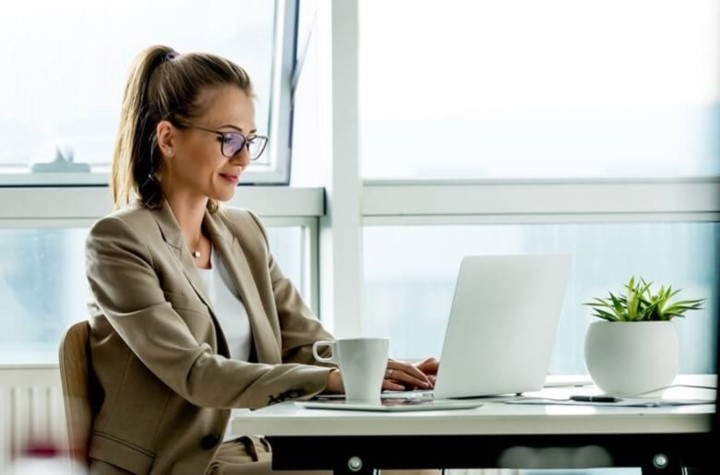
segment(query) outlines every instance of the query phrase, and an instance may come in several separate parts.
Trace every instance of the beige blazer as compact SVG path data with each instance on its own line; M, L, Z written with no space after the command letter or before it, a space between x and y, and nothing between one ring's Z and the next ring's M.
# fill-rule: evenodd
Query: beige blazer
M105 395L94 424L88 456L137 474L204 474L225 434L231 408L257 408L292 398L308 398L324 390L329 368L315 366L310 347L314 341L331 338L304 303L291 282L284 276L269 251L265 230L257 217L249 211L224 207L214 214L206 213L203 223L219 256L224 262L248 313L254 343L250 362L231 360L226 342L180 230L168 204L157 210L148 210L137 203L99 220L92 228L86 242L86 269L91 291L90 310L92 365Z

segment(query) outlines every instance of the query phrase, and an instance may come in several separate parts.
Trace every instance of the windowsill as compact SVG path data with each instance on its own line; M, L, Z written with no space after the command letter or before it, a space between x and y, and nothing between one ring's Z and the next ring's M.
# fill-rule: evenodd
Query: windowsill
M689 176L667 177L603 177L599 178L583 177L537 178L509 178L505 177L468 179L434 179L410 178L406 179L388 178L363 178L364 187L387 187L442 186L448 187L457 186L498 186L521 185L547 186L570 185L614 185L657 184L720 184L720 174L711 176Z
M47 186L107 186L110 178L108 167L104 167L100 170L94 170L91 172L39 172L33 173L29 171L27 167L2 167L0 174L0 187Z
M13 187L0 187L0 220L93 220L98 219L112 211L112 202L108 186L82 186L62 187L40 186L15 186ZM250 209L261 217L319 217L325 214L324 188L300 188L284 186L239 186L233 199L227 205Z
M32 172L29 165L0 165L0 187L26 187L45 186L49 187L88 186L107 186L110 181L111 171L109 164L90 164L90 171L82 171L82 168L78 171L41 171ZM264 162L253 162L251 166L243 172L241 186L260 186L264 185L285 186L287 180L283 172ZM85 167L89 164L82 164L78 164L79 167ZM51 165L46 162L39 165Z
M706 177L704 178L597 180L462 180L444 182L440 181L364 181L362 206L363 216L443 216L582 215L645 213L650 214L683 214L720 213L720 177Z
M22 363L6 364L0 363L0 370L5 371L12 371L17 370L17 371L40 370L52 370L59 369L59 364L55 363L39 364L35 363L23 364Z

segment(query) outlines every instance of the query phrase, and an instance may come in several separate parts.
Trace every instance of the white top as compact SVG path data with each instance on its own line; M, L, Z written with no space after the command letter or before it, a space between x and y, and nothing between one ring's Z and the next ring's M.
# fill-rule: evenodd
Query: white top
M205 285L208 297L213 307L214 312L227 341L232 359L247 361L250 356L252 337L250 324L246 310L232 282L225 266L213 250L211 245L211 269L196 269Z

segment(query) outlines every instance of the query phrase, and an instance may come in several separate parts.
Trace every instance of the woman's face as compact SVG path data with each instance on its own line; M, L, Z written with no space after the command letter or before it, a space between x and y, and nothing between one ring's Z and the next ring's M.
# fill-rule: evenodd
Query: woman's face
M247 147L243 147L240 152L230 158L223 155L222 148L223 138L218 134L201 129L209 129L219 132L239 132L248 139L253 137L257 132L254 118L255 114L253 101L246 92L235 86L222 86L201 91L198 100L204 113L188 121L189 127L181 129L174 128L169 139L160 142L163 151L164 169L161 173L163 186L166 192L209 198L220 201L227 201L233 197L239 177L251 161ZM170 147L163 149L162 142L170 143Z

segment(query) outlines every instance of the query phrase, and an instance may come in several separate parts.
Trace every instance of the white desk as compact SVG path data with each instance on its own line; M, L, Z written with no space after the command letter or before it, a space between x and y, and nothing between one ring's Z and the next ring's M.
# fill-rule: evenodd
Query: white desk
M480 468L500 467L515 463L514 468L533 468L522 463L546 463L535 460L550 453L544 448L553 447L554 467L576 468L575 463L590 463L584 467L617 466L643 467L643 473L681 473L682 465L698 463L703 456L697 445L708 437L715 408L713 404L651 408L596 406L524 405L487 401L482 407L464 410L394 413L384 413L305 409L288 402L255 411L236 411L231 423L233 434L264 434L273 445L275 469L331 469L353 473L365 472L373 468L421 468L425 467ZM673 397L714 398L712 391L671 389L665 394ZM564 395L597 392L593 387L545 390L542 395L557 397ZM709 377L685 377L680 380L689 384L713 384ZM524 452L517 447L526 447L526 462L520 461L515 456ZM350 467L352 461L362 463L362 467L354 472ZM588 456L586 462L578 461L583 452Z

